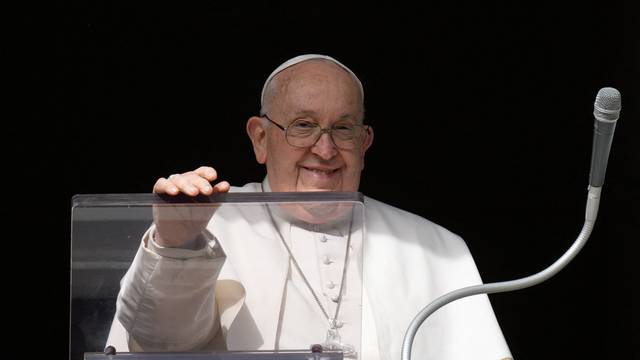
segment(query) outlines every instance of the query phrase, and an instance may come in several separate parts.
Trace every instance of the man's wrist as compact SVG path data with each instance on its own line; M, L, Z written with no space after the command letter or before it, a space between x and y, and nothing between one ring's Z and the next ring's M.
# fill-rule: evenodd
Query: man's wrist
M214 257L218 256L207 239L207 234L201 234L190 244L190 248L178 247L167 247L158 243L156 227L152 227L145 237L142 245L149 251L162 257L178 259L185 259L203 257ZM212 243L215 244L215 239Z
M179 246L165 246L166 242L161 238L156 228L151 233L151 238L155 246L159 248L166 249L172 248L177 249L191 250L196 251L200 250L206 246L207 242L204 236L200 234L190 241L184 243Z

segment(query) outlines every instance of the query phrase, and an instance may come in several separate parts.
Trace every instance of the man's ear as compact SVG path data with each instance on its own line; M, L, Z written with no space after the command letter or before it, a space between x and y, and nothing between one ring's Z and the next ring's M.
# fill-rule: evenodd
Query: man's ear
M368 149L372 144L373 143L374 135L373 128L370 126L368 126L363 145L363 148L361 156L362 156L361 163L362 161L362 169L364 169L364 160L365 154Z
M252 142L255 155L257 162L261 164L265 164L267 159L267 139L266 124L263 118L255 116L248 119L246 126L246 131Z

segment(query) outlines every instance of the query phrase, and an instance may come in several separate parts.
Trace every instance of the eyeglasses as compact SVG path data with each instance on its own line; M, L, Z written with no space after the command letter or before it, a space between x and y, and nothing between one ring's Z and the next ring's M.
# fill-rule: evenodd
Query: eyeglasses
M318 123L305 119L298 119L285 127L270 119L268 115L264 114L262 116L279 128L285 132L285 138L288 144L294 147L303 148L309 147L314 145L324 133L328 133L334 145L338 148L344 150L352 150L359 146L365 135L368 131L369 125L363 125L355 124L348 122L338 122L334 124L329 128L322 128Z

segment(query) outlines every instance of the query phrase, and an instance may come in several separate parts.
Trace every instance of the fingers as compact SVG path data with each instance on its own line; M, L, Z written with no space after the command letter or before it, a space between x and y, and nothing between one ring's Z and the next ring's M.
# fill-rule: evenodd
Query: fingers
M209 182L215 180L217 177L217 173L215 169L211 167L203 166L193 171L195 173L209 181Z
M217 171L211 167L207 167L203 166L195 170L181 174L174 174L166 178L159 178L156 182L153 188L153 193L175 195L182 193L192 196L197 196L198 194L209 195L217 193L228 192L230 188L229 182L223 181L213 186L209 183L217 178Z
M214 186L213 188L215 193L223 193L228 192L230 188L230 184L226 181L222 181Z
M153 189L153 193L161 194L166 193L171 195L175 195L178 194L179 190L173 183L165 178L159 178L154 185Z

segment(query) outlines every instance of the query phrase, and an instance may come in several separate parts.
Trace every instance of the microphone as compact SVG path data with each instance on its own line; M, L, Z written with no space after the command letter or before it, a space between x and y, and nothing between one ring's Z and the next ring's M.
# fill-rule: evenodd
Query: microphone
M476 285L466 287L452 291L437 298L419 312L412 321L406 331L402 347L401 360L410 360L413 342L419 327L429 316L440 308L453 301L466 297L479 294L488 294L513 291L530 287L543 282L554 276L560 271L576 256L586 243L592 232L597 216L601 192L614 131L621 108L621 96L619 91L610 87L604 87L598 92L594 105L594 114L595 118L591 166L587 201L584 225L577 238L568 250L552 264L545 269L533 275L514 280Z
M594 130L592 150L591 166L589 180L590 187L601 187L604 181L607 164L613 136L617 120L618 120L621 108L621 94L617 89L610 87L604 87L598 91L594 105Z

